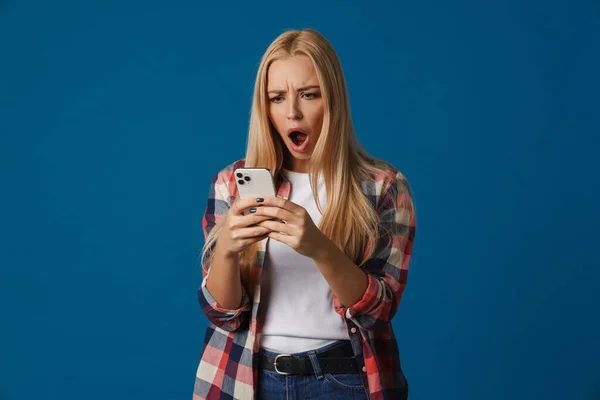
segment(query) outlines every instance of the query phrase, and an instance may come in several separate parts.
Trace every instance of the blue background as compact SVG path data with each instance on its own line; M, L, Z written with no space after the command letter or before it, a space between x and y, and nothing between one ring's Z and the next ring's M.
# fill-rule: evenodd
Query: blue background
M596 1L431 1L360 4L319 2L206 5L191 1L48 2L0 1L0 399L190 399L206 323L195 296L200 283L199 254L203 241L201 225L210 179L221 168L244 155L252 87L259 60L269 43L286 28L317 28L332 42L343 64L358 138L372 154L396 165L409 179L417 205L418 225L408 287L394 324L401 347L403 365L411 386L411 399L600 399L600 347L598 225L600 106L600 4Z

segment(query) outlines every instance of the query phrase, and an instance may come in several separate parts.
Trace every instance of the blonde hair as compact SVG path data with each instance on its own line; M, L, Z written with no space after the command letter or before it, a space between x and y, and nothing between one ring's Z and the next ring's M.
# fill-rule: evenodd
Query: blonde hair
M287 31L276 38L267 49L261 60L256 78L250 120L245 166L269 168L276 177L284 165L283 143L268 116L267 73L270 66L276 60L287 59L300 55L308 56L312 61L317 72L325 107L322 130L311 157L309 170L311 187L317 207L323 215L318 228L352 260L360 266L373 254L374 247L366 248L370 238L375 244L379 236L379 220L375 210L361 189L361 180L379 174L389 174L387 169L378 167L357 140L351 119L345 80L339 60L331 44L318 32L311 28L300 31ZM254 292L252 268L256 268L257 242L240 253L240 268L243 286L251 296ZM327 194L325 211L320 203L316 189L319 174L323 175ZM203 249L203 261L208 249L215 243L224 218L209 233Z

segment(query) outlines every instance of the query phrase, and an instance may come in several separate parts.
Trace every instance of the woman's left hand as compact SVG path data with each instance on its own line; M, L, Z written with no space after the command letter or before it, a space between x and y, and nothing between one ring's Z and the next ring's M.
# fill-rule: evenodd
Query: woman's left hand
M265 227L273 231L268 236L273 239L288 245L301 254L310 258L315 259L323 252L329 240L318 228L312 220L306 209L294 203L283 198L267 196L261 206L256 207L255 215L268 216L284 221L285 223L274 220L261 221L257 226Z

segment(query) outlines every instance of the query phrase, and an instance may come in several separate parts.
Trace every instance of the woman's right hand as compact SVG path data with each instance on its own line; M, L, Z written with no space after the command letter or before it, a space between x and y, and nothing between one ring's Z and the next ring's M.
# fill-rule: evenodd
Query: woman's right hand
M254 225L266 220L272 219L272 217L266 216L258 216L253 214L243 215L243 211L248 208L257 207L261 205L255 198L247 198L243 199L239 199L232 204L218 238L217 245L226 257L237 257L239 253L254 243L266 238L271 231L270 229L263 227Z

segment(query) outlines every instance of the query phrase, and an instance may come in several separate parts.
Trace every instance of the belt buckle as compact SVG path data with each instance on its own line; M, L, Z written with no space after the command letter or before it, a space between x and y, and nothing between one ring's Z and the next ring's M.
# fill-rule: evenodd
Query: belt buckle
M277 373L281 375L292 375L289 373L283 372L278 370L277 366L277 362L280 357L285 357L283 356L292 357L292 355L290 354L280 354L276 356L274 360L274 368Z

